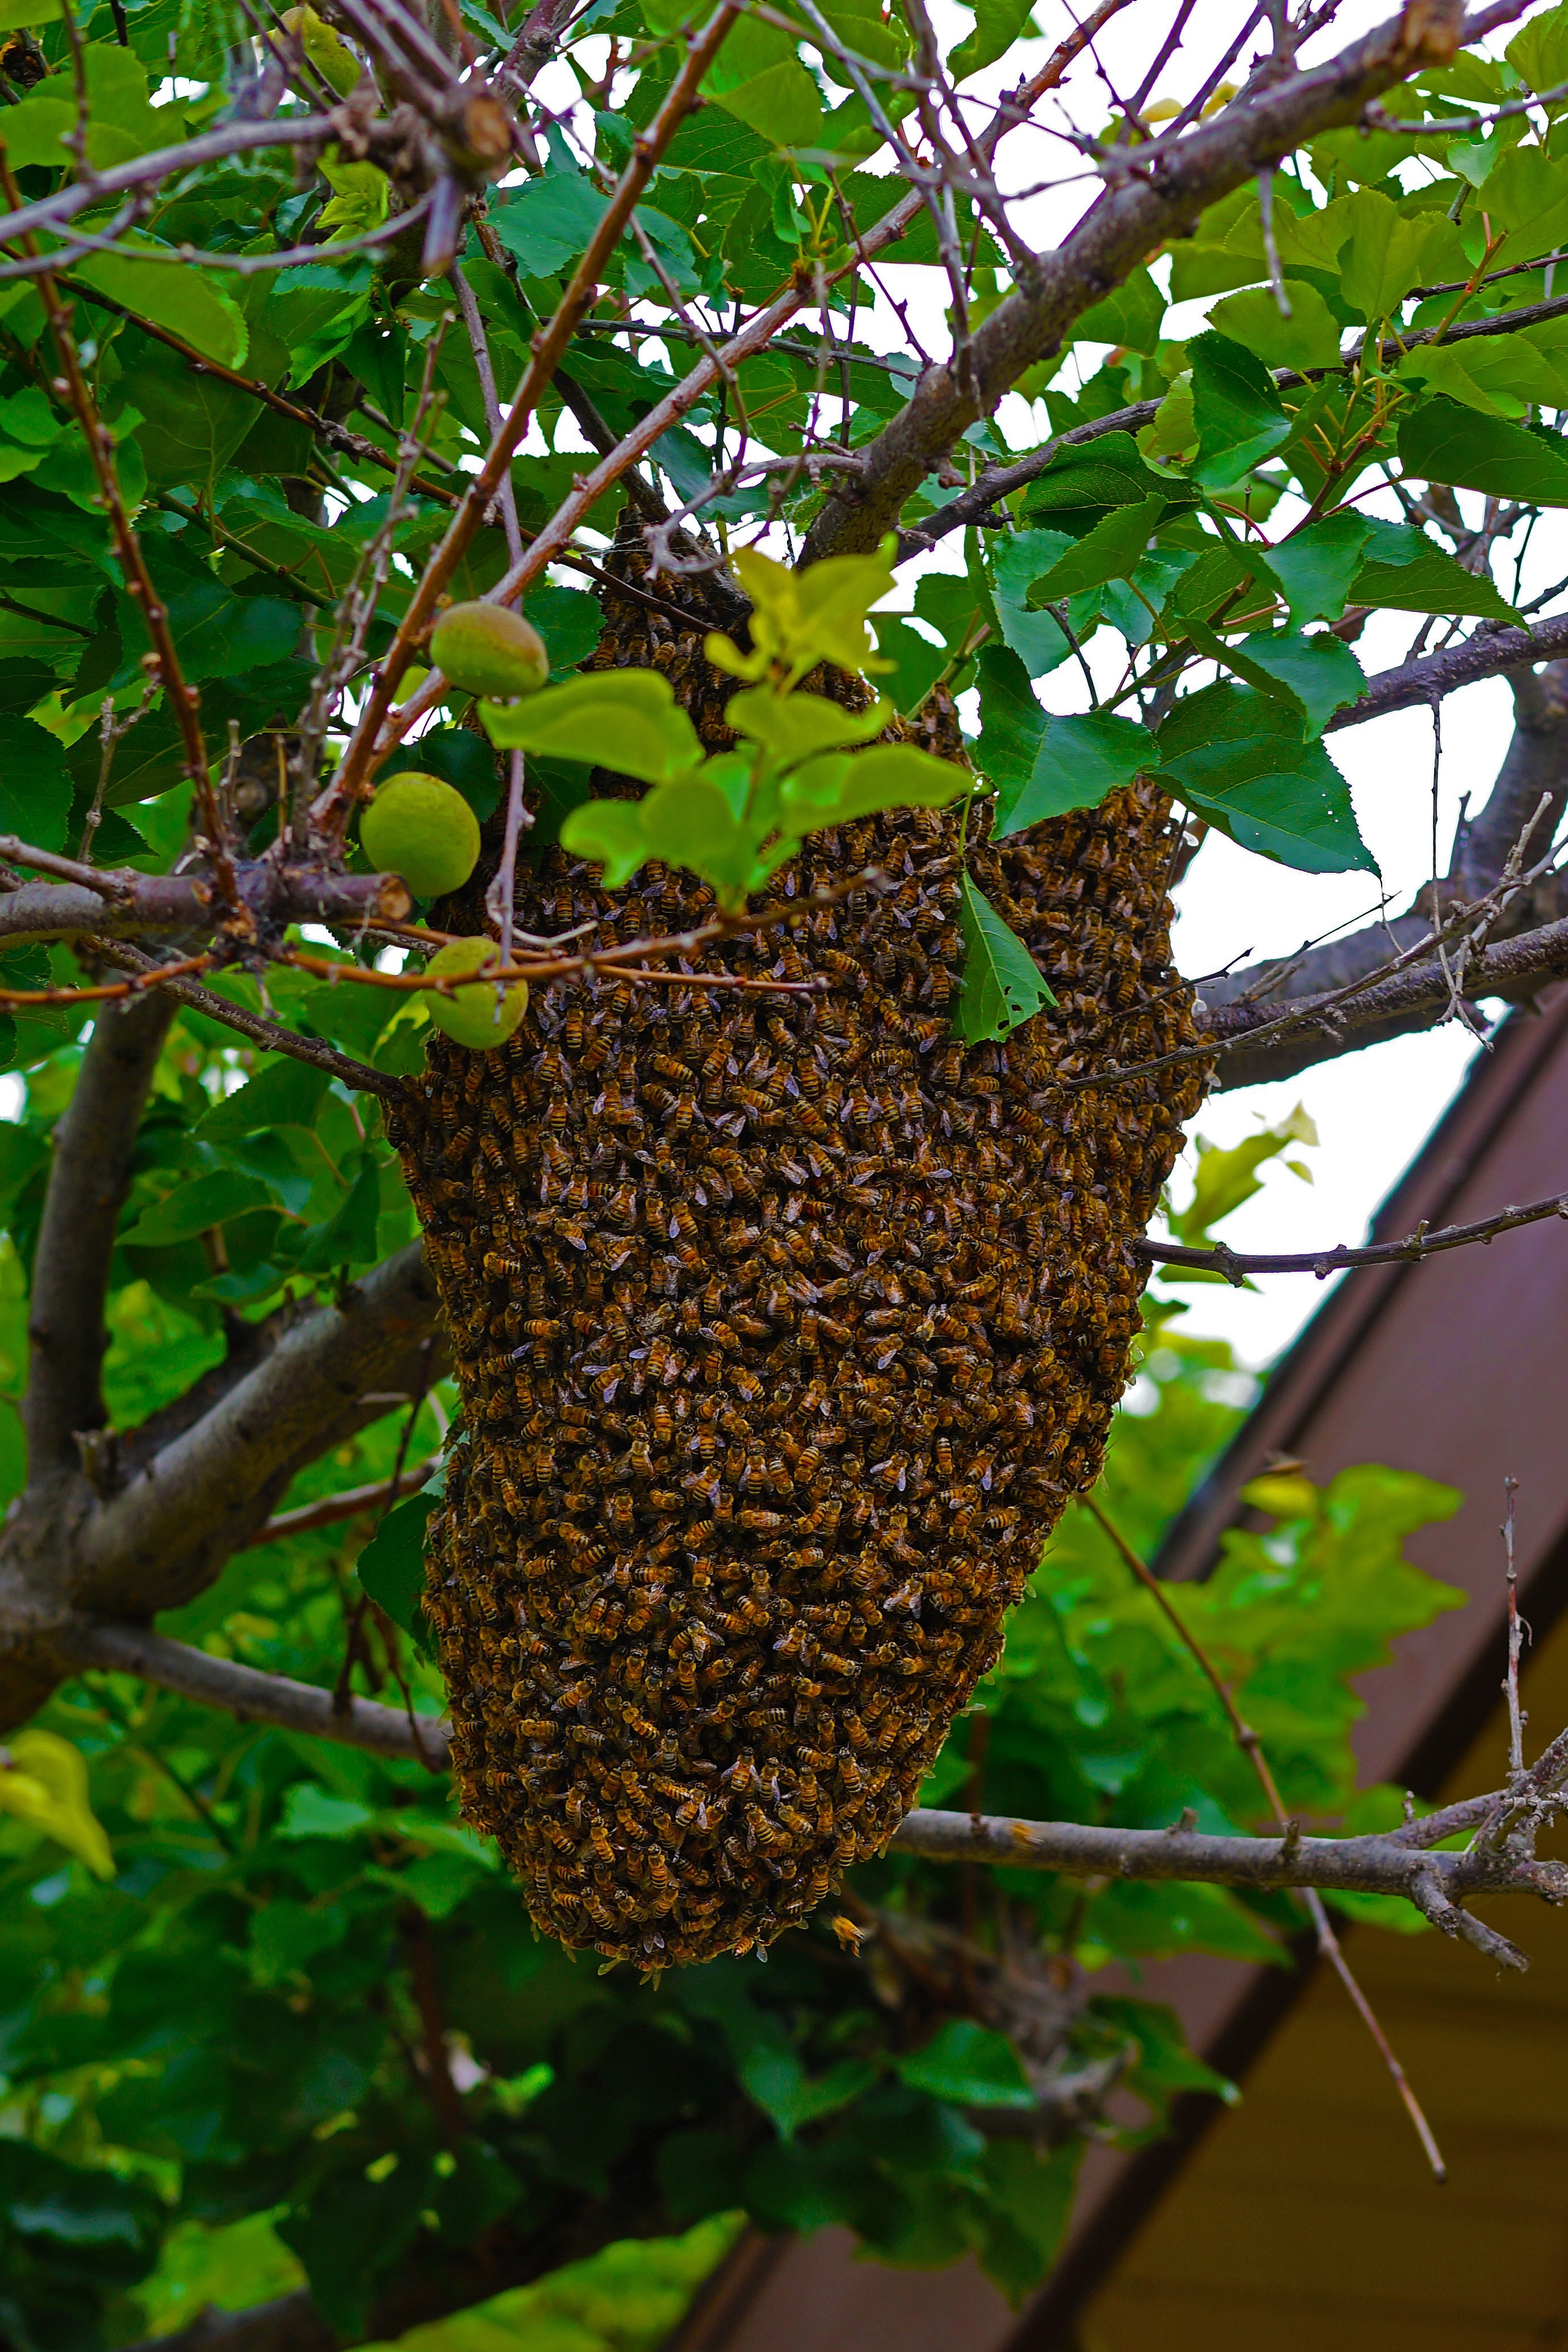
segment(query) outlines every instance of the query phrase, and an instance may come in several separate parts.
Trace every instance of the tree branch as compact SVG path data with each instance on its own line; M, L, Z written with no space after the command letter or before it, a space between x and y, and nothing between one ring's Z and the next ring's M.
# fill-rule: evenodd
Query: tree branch
M100 1012L69 1104L58 1120L33 1274L28 1318L29 1378L22 1410L32 1483L75 1472L79 1465L76 1433L100 1429L106 1417L100 1376L107 1339L103 1321L116 1226L127 1188L141 1116L153 1070L176 1008L162 991L126 1003L107 1005Z
M924 1809L908 1814L892 1835L889 1850L926 1859L1050 1870L1068 1876L1218 1884L1262 1892L1289 1888L1392 1895L1412 1902L1429 1920L1511 1968L1528 1965L1517 1948L1464 1910L1465 1900L1480 1894L1525 1893L1552 1904L1568 1903L1568 1864L1536 1860L1518 1825L1532 1828L1554 1812L1568 1769L1567 1732L1507 1790L1457 1810L1481 1822L1466 1851L1439 1853L1400 1832L1341 1839L1303 1837L1290 1826L1281 1837L1200 1834L1185 1821L1168 1830L1146 1830L1024 1820ZM334 1716L331 1691L223 1661L133 1625L97 1623L69 1628L56 1637L58 1654L76 1666L120 1670L229 1712L391 1755L445 1761L447 1727L420 1719L416 1735L405 1712L356 1698L348 1716ZM1449 1834L1456 1825L1446 1818L1414 1826ZM1508 1827L1509 1837L1488 1834L1494 1823Z
M1324 732L1336 731L1409 708L1430 707L1463 687L1519 667L1568 655L1568 614L1557 614L1525 627L1481 623L1470 637L1438 653L1422 656L1370 678L1364 693L1330 718Z
M1210 1248L1139 1239L1128 1244L1131 1255L1156 1265L1172 1265L1216 1272L1237 1287L1242 1286L1247 1276L1256 1273L1310 1273L1321 1280L1343 1269L1405 1262L1421 1262L1430 1255L1475 1244L1488 1244L1498 1234L1552 1217L1568 1219L1568 1192L1520 1207L1510 1206L1489 1217L1431 1232L1423 1227L1401 1240L1353 1247L1341 1244L1324 1252L1290 1254L1237 1254L1223 1243Z
M193 1426L172 1434L121 1490L99 1506L83 1529L68 1590L74 1605L96 1614L148 1613L175 1606L212 1581L226 1559L247 1543L300 1469L385 1410L368 1399L413 1388L419 1346L435 1328L438 1301L416 1242L346 1289L339 1304L318 1309L282 1331L269 1353L223 1393Z
M158 992L224 1024L266 1049L279 1052L323 1070L353 1090L371 1093L387 1100L395 1099L402 1085L399 1079L344 1055L327 1043L288 1029L274 1019L247 1010L191 979L172 979L158 982ZM80 940L81 950L100 961L140 975L157 969L155 961L127 942L89 935Z
M1286 957L1249 966L1203 984L1205 1025L1219 1027L1227 1010L1259 1007L1271 1021L1294 1003L1328 996L1387 975L1390 960L1413 955L1433 938L1433 899L1446 910L1473 908L1490 940L1515 938L1555 921L1565 910L1563 877L1553 875L1505 887L1505 877L1537 861L1555 836L1568 797L1568 664L1556 663L1538 673L1529 668L1512 671L1516 727L1489 797L1474 817L1464 816L1458 827L1447 874L1406 913ZM1254 1045L1221 1056L1215 1079L1222 1089L1291 1076L1327 1058L1431 1025L1431 1011L1418 1010L1371 1029L1318 1025L1260 1036Z
M420 1717L416 1735L406 1712L351 1696L345 1712L336 1710L332 1690L258 1671L160 1635L144 1627L122 1622L100 1622L70 1629L58 1638L57 1650L72 1666L125 1673L245 1720L256 1720L391 1757L405 1757L444 1769L447 1763L449 1735L445 1722Z
M56 883L26 882L0 898L0 938L62 939L90 933L101 938L125 939L159 931L211 930L215 916L213 886L200 874L144 875L130 869L94 869L35 849L13 835L0 835L0 862L72 877ZM280 866L263 858L236 867L240 899L260 923L280 926L291 921L333 923L353 929L370 920L405 921L413 910L406 887L396 875L363 875Z
M967 427L991 410L1026 368L1053 354L1072 324L1168 238L1192 233L1205 209L1304 141L1357 121L1367 102L1425 62L1446 63L1465 37L1461 0L1430 0L1430 5L1411 6L1321 67L1272 82L1262 80L1209 121L1171 142L1114 152L1101 168L1118 174L1058 250L1039 257L1034 269L973 333L963 373L940 364L930 368L903 410L868 446L855 474L837 477L803 550L802 562L873 548L917 488Z

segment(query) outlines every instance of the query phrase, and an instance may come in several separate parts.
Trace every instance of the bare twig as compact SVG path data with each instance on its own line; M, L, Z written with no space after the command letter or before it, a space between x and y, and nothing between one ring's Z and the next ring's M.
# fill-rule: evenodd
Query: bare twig
M1156 1265L1172 1265L1214 1272L1238 1287L1252 1274L1308 1273L1321 1280L1344 1269L1406 1262L1420 1263L1432 1255L1475 1244L1488 1244L1498 1234L1552 1217L1568 1219L1568 1192L1521 1207L1510 1206L1489 1217L1432 1231L1423 1225L1399 1240L1351 1247L1341 1244L1323 1253L1237 1253L1223 1242L1208 1248L1138 1238L1128 1245L1131 1255Z
M1226 1683L1173 1602L1167 1586L1154 1576L1091 1493L1079 1498L1142 1589L1149 1594L1212 1688L1225 1714L1234 1739L1255 1773L1276 1825L1288 1845L1300 1836L1300 1823L1289 1818L1258 1735L1243 1718ZM1447 2169L1431 2128L1413 2088L1360 1984L1352 1974L1318 1889L1310 1886L1301 1893L1321 1953L1334 1969L1373 2042L1410 2118L1436 2181L1446 2181Z

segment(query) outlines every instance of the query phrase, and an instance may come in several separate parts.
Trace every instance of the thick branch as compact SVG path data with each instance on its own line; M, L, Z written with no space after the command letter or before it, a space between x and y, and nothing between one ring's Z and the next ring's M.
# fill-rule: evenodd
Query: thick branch
M146 876L129 869L103 869L91 881L27 882L0 897L0 940L18 938L61 939L89 933L100 938L125 939L155 932L211 931L216 919L212 885L197 873ZM259 923L319 922L354 928L370 919L405 921L413 907L406 887L396 875L363 875L282 866L260 860L236 868L239 896ZM72 863L58 859L46 867L43 855L12 836L0 836L0 861L52 871Z
M175 1006L161 992L100 1013L70 1102L58 1120L32 1281L28 1321L31 1368L23 1412L33 1483L77 1468L75 1433L99 1429L106 1419L100 1376L106 1340L103 1318L116 1226L127 1187L142 1109Z
M1205 209L1309 138L1355 122L1367 103L1424 62L1446 62L1465 37L1460 0L1432 0L1411 6L1322 67L1255 88L1205 124L1170 142L1117 153L1118 184L1109 185L1060 249L1045 257L970 338L965 369L930 368L904 409L870 444L856 474L837 478L807 540L803 561L871 549L960 434L994 405L1026 368L1055 353L1073 323L1167 239L1192 233Z
M1478 814L1462 821L1436 898L1440 905L1475 908L1489 939L1518 937L1555 921L1564 911L1563 882L1554 875L1525 887L1504 886L1504 877L1537 864L1554 837L1568 800L1568 664L1558 662L1538 673L1529 668L1512 672L1516 726L1491 793ZM1429 890L1414 910L1285 958L1265 961L1204 983L1205 1016L1212 1026L1226 1011L1254 1005L1271 1018L1294 1003L1330 995L1386 973L1391 959L1410 954L1432 938ZM1259 1039L1254 1047L1221 1056L1215 1081L1224 1089L1290 1076L1326 1058L1431 1025L1432 1012L1419 1009L1373 1027L1335 1028L1325 1023Z
M1410 708L1429 708L1461 688L1531 664L1568 655L1568 614L1557 614L1523 627L1480 624L1470 637L1438 653L1419 657L1370 678L1363 695L1330 718L1325 731L1335 731Z
M418 1244L415 1243L346 1290L340 1304L319 1309L283 1332L268 1356L225 1392L195 1425L172 1436L122 1490L102 1504L84 1528L71 1584L75 1602L95 1613L146 1613L174 1606L211 1581L224 1560L246 1545L300 1468L385 1409L367 1400L409 1390L416 1374L416 1351L436 1326L437 1297Z
M221 1659L136 1625L108 1622L70 1630L58 1639L58 1654L76 1666L123 1672L243 1719L265 1722L391 1757L406 1757L442 1768L447 1764L449 1735L445 1723L420 1717L416 1731L406 1712L351 1696L342 1712L334 1707L332 1691L258 1671L232 1660Z
M1462 1908L1465 1899L1480 1894L1527 1893L1552 1903L1568 1902L1568 1864L1536 1861L1517 1837L1488 1836L1488 1827L1548 1808L1568 1768L1567 1735L1509 1789L1487 1800L1477 1838L1463 1853L1437 1853L1401 1833L1342 1839L1230 1836L1200 1833L1183 1823L1170 1830L1138 1830L927 1810L910 1812L893 1833L889 1850L936 1861L983 1862L1058 1872L1068 1876L1210 1883L1265 1891L1291 1887L1391 1895L1411 1901L1428 1918L1509 1965L1524 1968L1523 1955ZM420 1721L416 1732L404 1712L355 1698L349 1715L334 1715L331 1692L237 1665L127 1624L100 1624L70 1629L57 1638L58 1653L77 1665L112 1667L250 1719L272 1722L386 1754L445 1761L446 1727Z

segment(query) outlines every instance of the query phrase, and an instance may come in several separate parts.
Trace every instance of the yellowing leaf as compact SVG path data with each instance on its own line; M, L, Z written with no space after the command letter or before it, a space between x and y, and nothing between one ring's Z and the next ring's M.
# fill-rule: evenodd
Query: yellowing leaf
M112 1877L115 1869L107 1835L90 1808L87 1766L79 1750L68 1741L42 1729L29 1729L12 1737L0 1755L0 1808L44 1832L84 1862L99 1877Z
M735 554L735 570L754 607L752 634L755 653L748 659L720 637L708 639L709 656L736 675L760 677L776 656L797 677L825 659L854 674L886 667L878 659L867 623L868 613L891 589L894 541L889 535L874 555L829 558L796 572L751 549Z

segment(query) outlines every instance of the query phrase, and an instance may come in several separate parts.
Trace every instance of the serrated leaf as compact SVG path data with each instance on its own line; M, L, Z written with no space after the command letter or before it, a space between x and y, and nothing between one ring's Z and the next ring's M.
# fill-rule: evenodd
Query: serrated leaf
M1302 714L1305 740L1316 740L1336 710L1355 700L1365 688L1364 673L1351 649L1327 631L1308 635L1289 631L1257 633L1218 648L1219 657L1239 676L1262 691L1281 697Z
M1305 370L1334 367L1339 363L1341 329L1318 289L1304 278L1285 278L1283 289L1289 305L1289 316L1283 315L1272 288L1232 293L1215 305L1209 315L1214 327L1229 340L1247 350L1268 369Z
M1560 163L1536 144L1514 146L1500 157L1486 179L1486 210L1495 236L1499 228L1508 231L1508 258L1513 260L1548 252L1568 238L1568 192Z
M1291 425L1268 372L1252 353L1225 336L1211 331L1196 337L1188 345L1197 447L1193 477L1210 490L1230 488L1285 442Z
M1025 493L1023 519L1034 524L1059 515L1065 528L1089 529L1098 510L1131 505L1162 489L1163 479L1146 464L1131 435L1110 432L1090 442L1072 445L1061 450ZM1195 495L1165 479L1162 493L1177 504L1195 503Z
M976 769L995 788L994 836L1000 839L1072 809L1098 805L1109 793L1131 782L1153 755L1153 740L1135 722L1100 712L1065 718L1046 714L1034 696L1023 664L1005 646L984 646L977 662L981 696L982 734L973 751Z
M604 215L607 200L586 173L557 170L526 182L492 201L489 216L499 239L514 257L524 278L553 278L564 272L588 244Z
M88 163L104 171L167 143L172 127L168 115L153 109L149 100L147 70L134 53L113 43L93 42L84 46L82 55L87 95L86 143ZM77 131L77 106L68 78L55 77L5 110L6 159L14 170L35 165L58 170L72 160L63 141ZM0 24L39 21L31 14L26 19L0 17Z
M327 1074L292 1058L280 1058L263 1066L248 1082L216 1104L201 1118L194 1130L206 1142L226 1143L251 1134L287 1126L312 1129L329 1085Z
M247 357L249 337L245 315L232 297L207 273L188 267L172 248L156 245L151 238L128 233L117 240L114 249L93 254L72 263L71 277L112 299L138 317L145 318L178 335L204 355L231 368L239 368Z
M1028 22L1033 0L973 0L974 25L972 32L950 52L947 61L949 74L956 81L966 79L1005 55Z
M1517 623L1520 614L1484 573L1473 573L1418 528L1371 518L1363 562L1351 593L1356 604L1447 615L1467 614Z
M1559 434L1479 414L1451 400L1436 396L1423 402L1401 420L1397 439L1398 460L1405 473L1418 479L1480 490L1493 496L1543 505L1568 505L1568 447Z
M1285 593L1293 627L1315 619L1336 620L1344 613L1371 531L1371 519L1348 508L1293 533L1269 550L1268 565Z
M953 1034L967 1045L1003 1039L1045 1006L1056 1004L1056 998L1026 946L965 873L962 885L961 920L965 947L963 977L953 1021Z
M1321 744L1302 742L1300 718L1286 705L1245 687L1221 681L1179 701L1158 732L1158 769L1175 795L1244 846L1305 872L1377 871L1356 825L1347 786Z
M1345 301L1371 324L1396 315L1405 295L1417 285L1466 277L1469 265L1457 229L1441 213L1408 215L1380 192L1364 188L1340 201L1345 231L1339 247L1340 284Z
M137 1248L163 1248L194 1237L227 1222L275 1205L271 1188L259 1178L223 1168L200 1174L177 1184L163 1201L147 1208L121 1239L126 1246Z
M1154 494L1110 512L1082 539L1072 543L1030 586L1027 604L1036 610L1116 579L1127 579L1143 558L1168 502L1162 495Z

